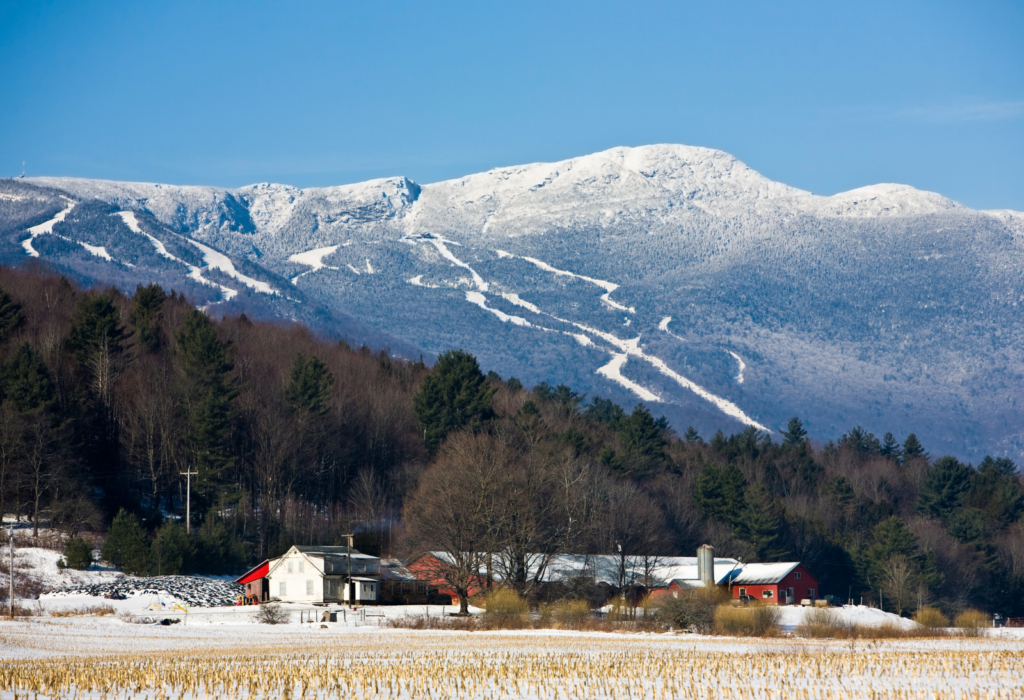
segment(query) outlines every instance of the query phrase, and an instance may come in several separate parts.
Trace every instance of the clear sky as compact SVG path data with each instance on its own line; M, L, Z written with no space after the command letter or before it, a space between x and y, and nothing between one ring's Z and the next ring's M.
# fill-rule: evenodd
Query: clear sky
M1024 208L1024 3L1003 1L721 2L410 2L276 1L215 2L5 1L0 8L0 175L18 174L25 159L28 173L234 186L266 180L311 187L400 174L425 183L500 166L581 155L618 145L674 142L726 150L772 179L825 195L875 182L899 182L942 193L975 208Z

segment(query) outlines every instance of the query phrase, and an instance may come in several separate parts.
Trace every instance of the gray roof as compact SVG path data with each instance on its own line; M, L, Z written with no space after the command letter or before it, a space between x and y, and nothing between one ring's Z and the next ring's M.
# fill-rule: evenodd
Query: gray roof
M353 558L363 558L378 559L370 555L364 554L353 548L350 549L344 546L314 546L294 545L294 549L304 554L313 555L343 556L350 553Z

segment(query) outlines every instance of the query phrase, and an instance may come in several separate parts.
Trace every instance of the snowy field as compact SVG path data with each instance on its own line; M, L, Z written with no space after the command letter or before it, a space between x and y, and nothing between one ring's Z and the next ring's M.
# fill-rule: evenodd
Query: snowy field
M1022 697L1024 689L1024 644L1016 637L885 642L822 642L785 638L758 640L674 634L632 634L535 631L513 632L444 632L385 629L372 624L315 623L272 626L247 624L177 624L169 627L131 624L114 617L98 618L33 619L0 623L0 698L110 698L551 698L955 698L962 699Z

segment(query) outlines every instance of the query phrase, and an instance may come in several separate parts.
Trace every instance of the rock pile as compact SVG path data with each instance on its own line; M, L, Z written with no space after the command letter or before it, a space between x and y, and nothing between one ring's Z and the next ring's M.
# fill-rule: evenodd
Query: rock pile
M110 596L129 596L143 594L161 594L173 597L195 607L214 607L234 605L238 596L243 594L243 586L230 581L190 576L171 576L141 577L123 576L111 582L65 587L51 592L57 595L88 595L102 598Z

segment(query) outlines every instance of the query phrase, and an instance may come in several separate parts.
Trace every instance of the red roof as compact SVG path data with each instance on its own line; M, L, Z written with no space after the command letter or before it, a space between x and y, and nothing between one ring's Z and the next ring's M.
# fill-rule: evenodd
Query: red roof
M269 569L269 560L265 560L265 561L241 576L234 582L241 584L249 583L265 577L268 573Z

